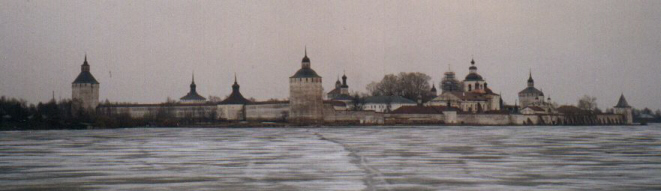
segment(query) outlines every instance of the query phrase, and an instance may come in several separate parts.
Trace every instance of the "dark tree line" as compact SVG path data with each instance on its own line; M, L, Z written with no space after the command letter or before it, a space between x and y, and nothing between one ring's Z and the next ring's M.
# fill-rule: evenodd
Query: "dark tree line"
M191 117L177 118L172 107L167 107L176 103L163 103L163 106L156 112L144 116L140 118L133 118L127 113L112 114L102 109L98 112L88 112L75 106L70 99L57 101L53 100L46 103L28 104L25 100L12 98L7 98L3 96L0 99L0 130L19 130L42 129L75 129L98 128L111 128L128 127L151 126L164 126L168 127L195 124L220 122L224 120L216 118L217 114L215 110L204 114L200 108L184 114ZM104 104L111 105L107 100Z

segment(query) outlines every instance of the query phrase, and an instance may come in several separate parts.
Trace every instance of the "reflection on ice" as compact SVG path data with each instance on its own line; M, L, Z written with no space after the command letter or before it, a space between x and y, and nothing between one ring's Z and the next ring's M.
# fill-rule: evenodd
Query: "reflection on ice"
M234 129L190 129L184 128L99 130L83 131L38 131L0 132L0 183L4 189L30 189L49 188L72 189L133 189L221 190L437 190L454 189L483 190L525 190L620 189L661 189L661 136L659 126L642 127L359 127L337 128L256 128Z

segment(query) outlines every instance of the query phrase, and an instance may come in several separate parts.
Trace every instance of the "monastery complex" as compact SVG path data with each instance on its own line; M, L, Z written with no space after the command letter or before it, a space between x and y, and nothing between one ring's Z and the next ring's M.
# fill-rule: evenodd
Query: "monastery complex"
M611 125L632 124L632 111L623 94L610 113L596 113L579 109L573 106L562 106L556 107L544 93L535 87L531 72L526 86L518 94L518 102L513 105L504 105L500 95L491 90L486 79L479 75L475 60L471 60L468 75L462 80L458 79L453 71L444 72L444 77L439 85L440 94L432 84L433 99L423 103L421 99L410 100L400 96L375 96L363 98L360 109L355 108L355 98L350 95L346 74L336 80L335 87L325 93L322 84L322 78L313 70L311 61L306 52L301 62L301 67L289 79L289 88L290 92L288 101L273 101L257 102L246 99L241 93L237 77L231 86L232 92L226 99L218 102L209 101L198 93L193 75L189 92L178 101L158 104L99 104L100 83L93 77L86 55L79 74L72 84L72 98L74 107L89 112L95 112L101 115L128 115L133 118L140 118L164 115L180 118L212 119L216 121L237 122L276 122L296 125L349 124L382 125L411 124L468 125Z

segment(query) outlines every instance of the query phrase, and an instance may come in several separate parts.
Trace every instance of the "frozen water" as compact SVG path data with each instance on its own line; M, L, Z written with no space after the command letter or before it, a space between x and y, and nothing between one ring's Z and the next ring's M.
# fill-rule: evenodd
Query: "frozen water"
M76 130L0 132L0 189L43 189L160 190L164 189L185 190L573 190L596 189L619 190L644 190L661 189L661 124L646 126L556 127L374 127L310 128L142 128L103 130Z

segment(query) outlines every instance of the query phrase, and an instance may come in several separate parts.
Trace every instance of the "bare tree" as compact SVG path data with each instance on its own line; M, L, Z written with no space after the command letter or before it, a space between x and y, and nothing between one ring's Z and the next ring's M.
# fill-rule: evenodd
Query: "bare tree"
M367 89L369 93L373 96L387 96L396 95L404 97L411 100L417 100L419 94L422 96L423 101L427 101L433 97L431 90L431 86L429 82L432 78L423 73L416 72L408 73L402 72L397 75L391 74L386 75L380 82L373 82L367 85Z
M585 95L580 99L579 99L577 107L584 110L588 110L593 111L596 109L597 109L597 98L592 96L586 95Z

